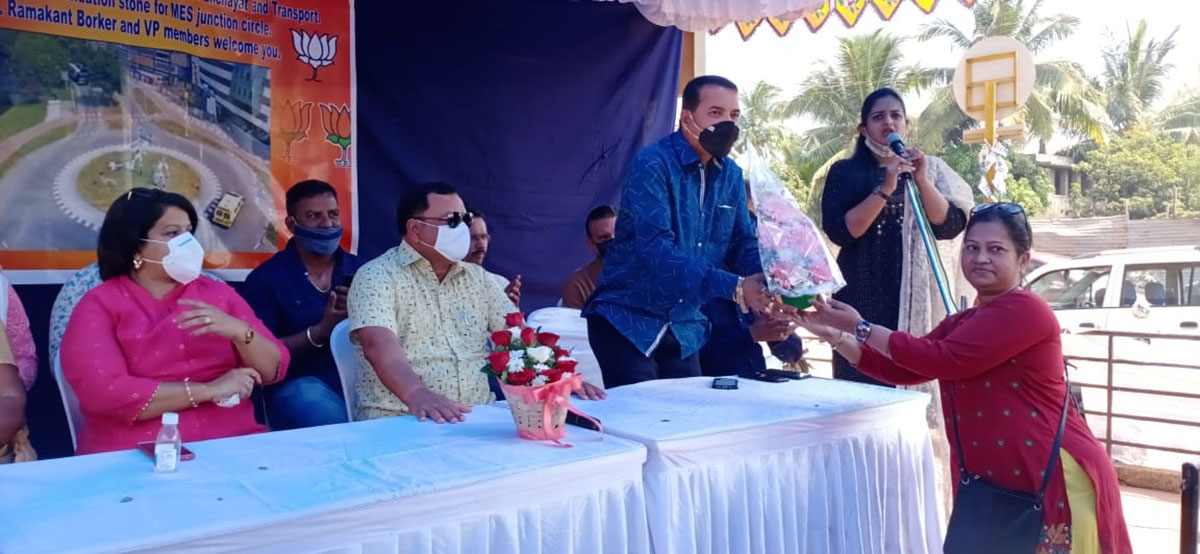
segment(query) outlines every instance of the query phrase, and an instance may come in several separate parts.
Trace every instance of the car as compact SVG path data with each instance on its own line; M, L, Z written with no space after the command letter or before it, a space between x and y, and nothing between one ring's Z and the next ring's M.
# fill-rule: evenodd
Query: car
M1140 333L1200 335L1200 246L1186 246L1110 250L1045 264L1027 275L1028 289L1038 294L1049 303L1054 310L1064 331L1072 333L1100 330Z
M212 223L229 230L235 222L244 204L244 198L239 194L231 192L225 192L216 202L209 218Z

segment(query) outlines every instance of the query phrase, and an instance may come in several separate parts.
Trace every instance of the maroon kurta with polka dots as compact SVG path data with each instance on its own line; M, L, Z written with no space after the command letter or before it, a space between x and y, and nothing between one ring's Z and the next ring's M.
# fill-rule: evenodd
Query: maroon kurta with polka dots
M1040 485L1061 416L1066 389L1059 324L1050 308L1039 296L1019 289L983 305L949 317L923 339L901 332L893 333L888 343L891 359L865 347L858 369L883 381L901 386L939 379L948 433L954 420L959 424L966 468L997 486L1033 493ZM1104 553L1130 553L1131 549L1120 500L1117 476L1106 451L1071 405L1061 446L1077 461L1091 479L1096 489L1098 529ZM1069 540L1071 517L1062 468L1057 464L1046 495L1045 538L1051 545L1044 552L1057 552ZM949 396L952 390L958 413L953 413ZM957 453L952 452L952 467L958 468Z
M288 349L269 332L247 304L231 287L203 276L188 284L177 287L159 301L127 277L112 278L87 293L73 311L63 340L61 354L63 372L78 397L85 419L79 438L77 453L82 454L135 448L138 442L154 440L161 423L155 418L138 422L134 420L152 399L159 382L212 381L232 369L245 366L231 340L216 335L190 336L192 329L178 329L177 318L194 306L178 303L182 299L193 299L212 304L226 313L251 325L259 336L275 343L283 356L277 379L283 379L289 359ZM223 408L211 403L180 411L179 426L183 439L189 442L261 432L267 429L256 423L252 404L245 400L233 408Z

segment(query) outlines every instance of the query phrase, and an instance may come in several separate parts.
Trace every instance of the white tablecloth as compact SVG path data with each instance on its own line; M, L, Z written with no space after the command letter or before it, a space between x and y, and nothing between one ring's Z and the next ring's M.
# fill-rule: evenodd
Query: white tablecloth
M107 551L218 552L569 553L646 552L649 548L641 470L647 452L637 443L571 428L567 438L574 448L558 448L518 438L507 408L481 405L460 425L439 425L404 417L189 444L198 458L182 464L178 474L153 474L149 459L135 450L0 467L0 553Z
M650 449L644 474L651 539L656 553L874 553L887 554L941 552L942 541L931 446L924 414L928 399L925 394L816 378L777 384L740 379L740 390L711 389L711 377L647 382L608 390L607 401L579 403L586 412L599 418L608 433L641 442Z

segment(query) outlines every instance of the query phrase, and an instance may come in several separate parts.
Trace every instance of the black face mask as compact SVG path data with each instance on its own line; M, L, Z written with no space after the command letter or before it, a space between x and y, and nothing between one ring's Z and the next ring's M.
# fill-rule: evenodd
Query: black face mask
M604 257L608 246L609 246L614 239L610 239L595 244L599 257L602 258Z
M732 121L724 121L703 129L699 135L699 142L704 149L715 158L724 158L728 155L739 137L739 127Z

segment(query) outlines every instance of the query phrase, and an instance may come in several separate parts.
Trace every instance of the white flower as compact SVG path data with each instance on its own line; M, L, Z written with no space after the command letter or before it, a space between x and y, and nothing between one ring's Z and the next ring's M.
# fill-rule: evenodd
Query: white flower
M531 383L531 386L537 386L544 385L548 383L548 378L543 375L537 375Z
M550 348L545 346L536 346L528 350L528 354L533 360L539 364L545 364L551 360L554 355L554 351Z
M523 370L525 367L523 353L518 351L519 352L512 352L511 354L506 368L508 372L517 372Z

